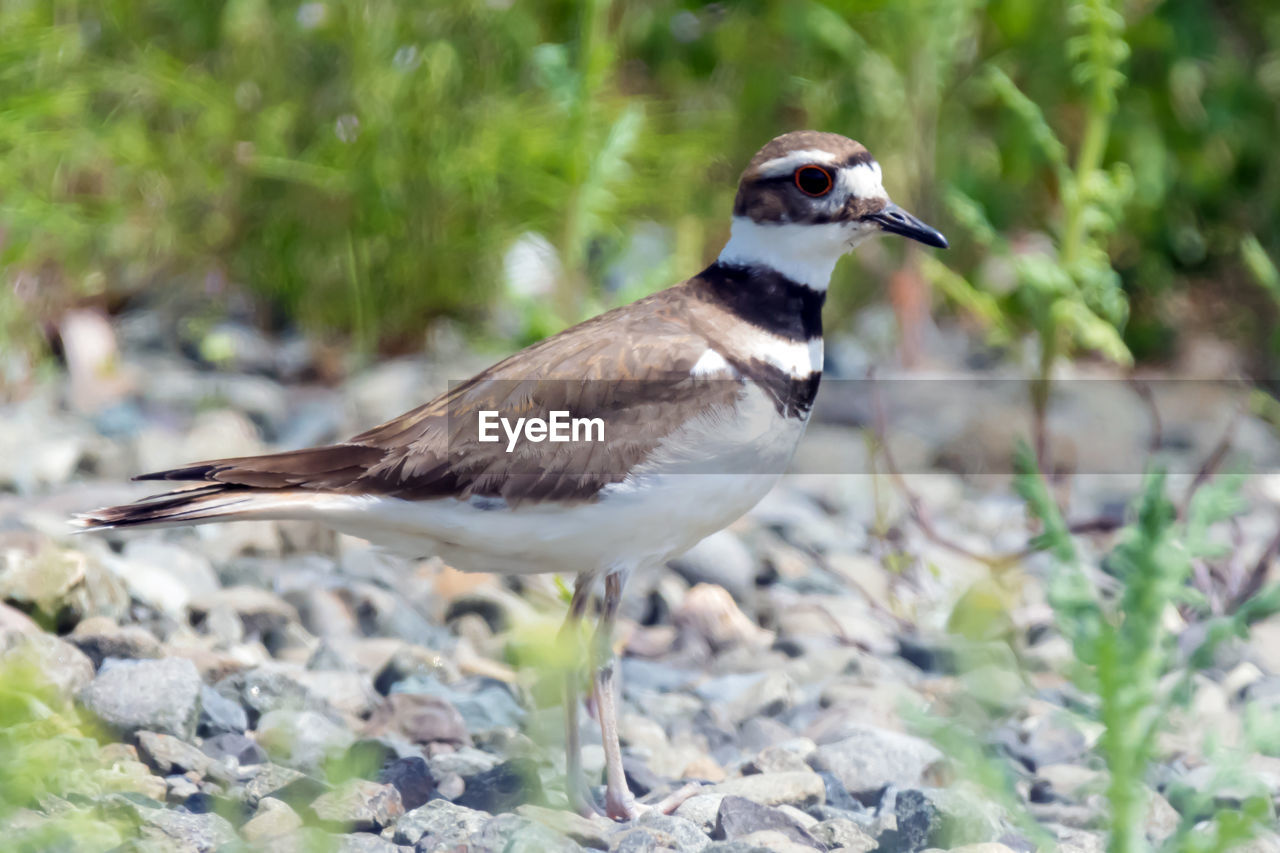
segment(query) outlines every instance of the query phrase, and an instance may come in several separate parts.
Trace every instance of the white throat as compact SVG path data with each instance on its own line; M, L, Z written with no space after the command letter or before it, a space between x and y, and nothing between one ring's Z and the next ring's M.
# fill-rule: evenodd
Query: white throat
M827 290L834 267L839 258L852 248L850 231L844 223L802 224L760 224L746 217L735 216L732 221L730 238L717 259L727 265L768 267L799 283L818 291Z

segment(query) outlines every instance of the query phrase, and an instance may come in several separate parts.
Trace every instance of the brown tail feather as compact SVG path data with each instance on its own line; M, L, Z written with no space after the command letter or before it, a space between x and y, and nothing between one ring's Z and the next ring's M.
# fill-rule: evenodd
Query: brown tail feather
M80 529L89 530L131 527L150 525L185 525L217 520L227 520L229 516L253 517L267 507L263 506L278 495L264 495L243 487L209 484L147 497L134 503L103 508L77 515L74 522Z
M212 460L172 469L140 475L134 480L197 481L214 482L231 486L246 486L267 489L305 488L323 490L347 485L362 474L385 455L385 451L371 446L347 443L255 456Z

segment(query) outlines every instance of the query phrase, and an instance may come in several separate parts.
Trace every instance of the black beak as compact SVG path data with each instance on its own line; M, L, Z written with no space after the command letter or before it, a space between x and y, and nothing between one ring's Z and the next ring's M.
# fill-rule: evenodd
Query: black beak
M948 241L941 233L904 210L894 203L890 202L881 210L864 218L876 222L883 231L907 237L929 246L940 248L948 248Z

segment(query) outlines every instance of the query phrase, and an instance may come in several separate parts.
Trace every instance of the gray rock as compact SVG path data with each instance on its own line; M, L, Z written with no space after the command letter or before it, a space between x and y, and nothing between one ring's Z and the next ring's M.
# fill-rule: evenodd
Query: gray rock
M458 710L469 732L478 733L497 728L518 728L526 713L505 684L492 678L476 677L462 680L454 684L446 685L431 677L413 676L393 686L393 693L417 694L437 697L445 700Z
M885 831L878 837L879 849L889 853L916 853L932 845L931 840L939 835L940 822L937 810L921 791L909 790L898 793L894 809L896 827Z
M192 615L199 619L215 608L224 607L237 613L244 625L244 634L252 638L269 639L292 624L298 623L298 611L288 602L268 590L248 585L236 585L236 587L226 587L206 597L191 603Z
M392 786L361 779L353 779L339 785L335 789L316 798L311 804L311 810L322 825L341 831L351 831L378 832L384 827L392 825L404 812L399 792Z
M608 845L605 837L613 831L614 825L608 819L599 816L594 820L569 811L525 804L518 807L516 812L519 816L531 819L574 841L587 847L605 849Z
M182 853L212 853L223 846L237 841L233 826L224 818L214 813L193 814L181 811L162 809L153 809L142 812L138 832L139 840L154 842L162 845L161 849Z
M493 813L509 811L524 803L542 801L542 789L536 764L531 759L513 759L466 780L466 788L462 795L456 798L457 804Z
M302 827L303 823L302 819L286 802L270 797L266 797L259 800L257 809L252 818L241 827L240 833L249 842L286 835Z
M471 777L491 769L501 762L500 758L492 753L471 747L463 747L454 751L439 753L428 758L428 763L431 773L438 778L451 774L456 774L463 777Z
M148 731L139 731L136 735L139 757L156 772L162 775L180 774L190 770L204 776L213 760L200 749L171 735Z
M773 853L810 853L817 848L811 845L793 841L780 831L766 829L745 835L732 842L724 842L748 845L753 848L767 850Z
M218 579L208 559L197 551L154 538L129 540L121 556L119 571L133 596L175 620L185 620L188 605L208 598L219 590Z
M584 849L574 841L535 821L513 814L504 814L487 821L476 835L471 838L467 847L469 853L579 853ZM417 850L425 850L420 842Z
M350 720L366 719L374 709L381 697L375 691L371 680L367 675L354 671L332 670L320 670L308 668L297 673L297 680L315 697Z
M420 807L407 812L397 820L394 826L394 841L399 844L416 845L423 850L448 850L464 844L491 816L480 811L455 804L446 800L433 800Z
M233 759L237 766L244 766L261 764L267 761L267 754L255 741L241 733L228 732L203 739L201 747L207 756L215 760Z
M696 689L697 695L734 723L761 716L776 716L793 704L796 686L784 672L772 670L759 673L746 673L725 675L699 685Z
M447 700L439 696L396 692L389 695L370 717L365 729L366 735L377 736L386 735L403 738L412 743L425 744L441 742L455 744L470 744L467 723L457 709Z
M202 685L201 696L201 710L197 730L202 737L210 737L225 733L242 733L248 729L249 725L247 713L239 703L226 697L207 685Z
M190 798L200 793L199 785L182 775L170 775L164 780L167 787L166 798L167 802L178 804L184 803Z
M674 813L675 816L692 824L701 832L709 834L714 828L721 800L725 795L721 793L708 792L694 795L678 806Z
M898 791L891 806L897 822L897 830L887 830L878 837L881 849L888 851L916 851L928 846L951 848L966 844L988 842L1002 836L1004 829L997 806L985 799L960 788L928 788Z
M135 659L149 659L163 657L163 650L160 643L147 629L135 625L120 627L110 620L95 618L81 623L72 634L68 635L67 640L83 652L99 667L106 658Z
M810 770L805 771L758 774L725 780L711 788L710 792L730 796L744 797L754 802L765 805L789 804L802 808L822 802L825 797L825 786L821 777Z
M819 745L809 762L817 770L830 772L856 797L865 802L877 795L878 791L888 785L906 788L920 785L943 761L943 754L929 742L913 736L870 726L854 726L846 729L847 736L840 741Z
M386 764L379 773L378 780L383 783L392 785L400 794L402 803L406 809L414 809L426 803L435 790L435 781L425 760L420 756L411 756L396 759Z
M338 836L332 849L333 853L401 853L402 848L378 835L367 832L358 832Z
M298 666L273 662L255 668L249 671L220 682L219 688L225 690L228 682L238 682L242 704L261 715L277 710L310 710L336 716L334 709L318 696L314 695L303 680L305 670Z
M106 728L123 737L144 729L175 736L188 741L194 736L199 713L201 680L194 664L187 659L169 658L158 660L128 661L109 660L90 684L80 691L79 700L88 712Z
M319 772L328 759L338 757L355 742L354 734L322 714L306 710L273 710L263 715L258 722L256 733L257 741L276 762L309 773Z
M694 822L675 815L667 815L656 811L643 814L635 824L654 834L666 846L676 850L698 853L710 843L710 838Z
M129 593L120 577L84 553L38 544L29 549L16 547L0 550L0 599L11 603L64 630L87 618L98 615L119 619L128 611L130 600Z
M768 807L739 796L726 795L722 800L718 811L713 837L724 840L735 840L763 830L775 831L793 842L815 848L820 848L819 843L804 829L779 809Z
M809 829L810 834L820 843L829 849L839 849L857 853L875 850L878 846L877 840L852 821L844 818L831 818L820 822Z
M621 681L624 694L629 698L653 692L662 693L669 693L682 690L695 684L700 679L700 672L672 665L665 661L656 661L635 657L624 657L621 662Z
M74 645L44 633L14 634L8 636L9 645L0 656L0 666L28 668L38 678L53 689L62 700L71 700L95 678L95 664Z
M739 602L749 602L755 590L755 580L758 573L755 557L735 533L722 529L702 540L670 563L671 568L692 585L703 582L719 585L725 589Z
M737 840L735 841L721 841L713 842L703 849L703 853L781 853L781 849L775 850L773 845L766 846L762 844L758 844L748 840ZM784 843L789 843L783 839Z
M816 745L808 738L798 738L790 742L767 747L759 752L751 761L746 769L756 773L787 772L804 772L810 769L805 759L816 750Z
M853 797L840 780L831 773L823 771L818 774L824 783L825 793L825 803L821 806L813 808L809 811L824 820L831 815L819 814L818 810L830 808L838 809L841 816L846 817L850 814L860 814L866 811L866 806L861 802Z
M374 679L374 685L378 692L385 695L390 693L395 684L413 677L430 678L440 683L445 683L457 680L458 676L456 669L447 658L437 651L410 644L401 644L379 669Z
M329 786L296 770L278 765L269 763L261 765L258 771L245 785L245 802L250 806L256 806L264 797L273 797L294 805L300 802L308 803L329 790Z
M674 846L670 841L655 831L641 827L635 827L622 830L611 836L609 850L613 853L661 853L683 849Z

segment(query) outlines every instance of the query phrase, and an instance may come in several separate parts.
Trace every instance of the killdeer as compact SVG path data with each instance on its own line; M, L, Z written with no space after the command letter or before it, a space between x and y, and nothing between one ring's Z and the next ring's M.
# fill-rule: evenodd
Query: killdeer
M891 202L882 186L881 167L861 144L840 135L802 130L780 136L758 151L740 178L728 244L708 269L668 289L594 318L519 352L416 409L339 444L257 456L215 460L145 475L136 479L195 483L130 504L97 510L78 518L89 529L198 524L244 519L310 519L416 556L438 555L461 569L502 573L575 572L576 580L564 627L574 637L602 578L604 593L595 638L592 683L606 757L605 812L619 820L643 811L626 785L616 723L616 684L610 638L627 576L660 565L741 516L765 495L790 460L805 428L823 368L821 312L831 273L838 259L869 237L886 231L945 249L945 237ZM569 796L580 809L594 805L580 781L577 678L569 678L566 699ZM587 422L577 440L554 441L556 413Z

